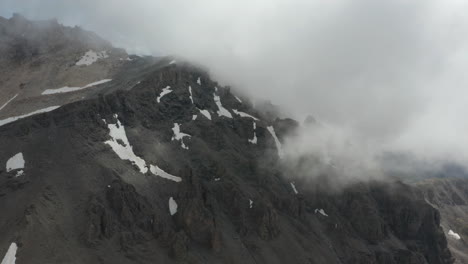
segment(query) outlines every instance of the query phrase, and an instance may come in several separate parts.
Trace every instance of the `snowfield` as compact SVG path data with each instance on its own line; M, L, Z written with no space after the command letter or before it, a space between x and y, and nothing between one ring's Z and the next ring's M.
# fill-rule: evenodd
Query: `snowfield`
M182 180L183 179L177 176L172 175L159 168L159 167L154 165L150 165L150 170L154 175L170 180L177 182L181 182Z
M112 79L104 79L102 80L88 84L82 87L70 87L66 86L61 88L53 89L47 89L41 93L43 94L41 95L46 95L60 93L74 92L75 91L81 90L92 87L98 85L106 83L112 81Z
M171 87L169 86L165 87L167 88L163 88L162 92L160 94L157 98L157 102L160 103L161 98L168 94L172 92Z
M328 213L327 215L323 209L315 209L315 213L320 213L322 215L326 217L328 217Z
M232 109L235 114L240 116L243 117L251 118L257 121L259 120L259 119L251 115L244 112L239 111L235 109Z
M172 128L174 135L171 140L174 141L174 140L179 141L180 141L181 145L181 147L185 149L189 149L188 146L185 145L183 139L185 137L191 137L191 136L185 133L182 133L180 130L180 126L178 123L174 123L174 127Z
M0 126L13 122L17 120L31 116L38 114L52 111L60 107L61 106L52 106L46 108L37 110L33 112L19 116L7 118L7 119L0 120Z
M117 124L108 124L109 132L111 139L104 142L105 144L109 145L118 156L123 160L129 160L132 164L136 165L139 169L141 173L145 173L149 170L146 166L146 162L141 158L135 155L133 149L128 140L124 127L117 118Z
M4 108L19 95L17 94L15 95L6 102L0 107L0 111L1 110Z
M232 118L232 116L230 112L226 109L223 106L221 102L220 97L215 94L217 93L213 93L214 100L218 108L218 116L224 116L230 118Z
M461 238L459 234L454 232L451 230L449 230L448 235L453 238L457 240L460 240Z
M254 135L252 139L248 139L248 142L253 144L257 144L256 128L256 124L254 121L253 124Z
M192 103L193 104L194 103L193 99L192 90L191 86L188 87L190 95L191 96L189 96Z
M6 171L9 172L14 170L18 170L16 173L15 177L18 177L23 175L24 173L25 162L22 152L18 153L9 159L6 164Z
M211 115L209 111L208 110L204 110L198 109L202 115L204 115L207 119L212 120L211 117Z
M178 206L176 202L173 198L174 197L170 197L169 202L169 208L170 214L171 216L177 213L177 210Z
M148 172L147 162L143 158L139 157L133 152L133 148L130 144L126 135L125 129L118 119L118 115L115 114L114 116L117 120L117 124L108 124L109 132L111 139L104 142L106 144L110 146L120 159L125 160L129 160L130 162L138 167L140 172L144 174ZM181 178L170 174L161 169L156 165L149 165L149 171L153 174L157 176L177 182L183 181Z
M284 155L281 143L280 142L277 137L274 129L273 126L268 126L267 129L270 133L274 139L277 149L279 157L282 158L283 158Z
M1 263L2 264L15 264L16 260L16 252L18 248L16 243L12 242L10 246Z
M294 193L297 194L298 194L298 192L294 183L292 182L290 182L291 188L292 188Z
M24 169L25 163L25 162L22 152L18 153L9 159L6 164L6 171L9 172L13 170L22 169Z
M94 50L90 50L85 53L85 54L76 64L77 66L81 66L83 65L87 66L91 65L100 59L108 58L109 57L107 53L107 51L98 52L92 51Z

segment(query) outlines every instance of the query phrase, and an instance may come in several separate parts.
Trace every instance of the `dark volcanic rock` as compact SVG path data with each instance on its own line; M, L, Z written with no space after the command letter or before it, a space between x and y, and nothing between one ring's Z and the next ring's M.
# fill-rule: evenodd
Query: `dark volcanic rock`
M23 152L26 162L25 175L17 179L8 172L0 170L0 256L13 241L21 246L17 253L18 263L286 263L453 263L440 222L439 212L424 201L423 195L416 189L398 182L365 182L347 186L339 191L326 191L334 175L322 175L326 182L306 181L295 170L285 174L274 140L266 128L272 126L283 143L284 136L293 134L299 123L291 119L278 119L272 113L260 115L250 104L240 103L234 96L235 91L212 81L207 73L187 63L169 64L163 60L136 59L122 68L111 83L72 103L64 102L62 107L48 113L32 116L0 127L0 160L3 164L16 153ZM144 173L127 159L121 159L106 142L112 138L109 127L120 122L130 145L123 152L129 156L137 155L147 167L155 166L169 174L180 177L180 181L163 174ZM61 41L53 42L54 36L73 33L51 22L50 44L36 50L25 47L24 39L13 46L18 61L36 58L36 52L57 55L49 51L61 46ZM221 117L213 95L219 96L222 104L234 117ZM175 123L186 135L183 139L185 149L174 134ZM236 115L233 108L263 118L256 120ZM464 198L460 193L450 198L463 205ZM172 92L157 100L168 85ZM248 143L254 134L254 121L257 144ZM209 111L211 119L201 114L201 110ZM123 148L125 139L117 140ZM292 180L299 193L292 190ZM433 191L432 198L441 197ZM19 23L29 23L17 18Z

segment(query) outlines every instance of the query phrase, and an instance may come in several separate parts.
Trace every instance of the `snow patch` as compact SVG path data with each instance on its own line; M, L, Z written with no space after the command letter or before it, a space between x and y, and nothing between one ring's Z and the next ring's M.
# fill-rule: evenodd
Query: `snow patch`
M185 137L191 137L189 134L183 133L180 131L180 126L178 123L174 123L174 127L172 128L174 135L171 140L173 141L174 140L180 141L181 145L181 147L185 149L190 149L184 144L183 139Z
M258 121L259 119L251 115L244 112L239 111L235 109L232 109L232 110L235 114L240 116L243 117L251 118Z
M191 86L188 87L190 95L190 99L193 105L193 103L194 103L192 94L192 90Z
M320 213L322 215L326 217L328 217L328 213L327 215L323 209L315 209L315 213Z
M8 160L6 164L6 168L7 172L11 172L9 171L20 169L24 169L25 163L25 161L22 152L16 154Z
M177 182L181 182L182 180L183 179L177 176L172 175L159 168L159 167L154 165L150 165L150 170L154 175L167 179Z
M213 180L218 181L222 180L220 179L222 178L216 178Z
M253 144L257 144L256 128L256 124L254 121L253 124L254 135L252 139L248 139L248 142Z
M176 202L173 198L174 197L170 197L169 202L169 209L171 216L177 213L177 210L178 206Z
M213 93L214 99L215 102L218 108L218 116L224 116L230 118L232 118L232 116L230 112L226 109L223 106L221 102L220 97L215 94L217 93Z
M239 97L235 96L234 96L238 102L242 103L242 101Z
M169 62L169 65L176 64L176 60L173 60Z
M192 115L192 120L196 120L197 119L197 115Z
M102 79L104 80L97 81L86 85L82 87L70 87L66 86L61 88L53 89L47 89L41 93L43 94L41 95L46 95L59 93L63 93L72 92L88 88L94 86L106 83L112 81L112 79Z
M296 195L297 193L298 195L298 192L294 183L292 182L290 182L291 187Z
M94 50L90 50L85 53L85 55L75 64L78 66L84 65L88 66L94 63L100 59L108 58L109 57L107 53L107 51L98 52L92 51Z
M200 112L202 114L207 118L210 120L212 120L211 117L211 115L209 111L208 110L204 110L198 109Z
M277 137L274 129L273 126L268 126L267 129L270 133L274 139L278 153L278 156L281 158L283 158L284 155L281 143L278 139Z
M146 166L146 162L141 158L135 155L133 148L130 144L126 135L125 128L117 118L117 124L108 124L109 132L111 139L104 142L104 143L109 145L118 156L123 160L129 160L130 162L138 167L141 173L145 173L149 170Z
M37 110L33 112L19 116L7 118L7 119L0 120L0 126L13 122L20 119L28 117L34 115L38 114L52 111L60 107L61 106L53 106Z
M19 95L17 94L16 94L0 107L0 111L1 110L4 108L13 100Z
M165 87L167 88L163 88L162 92L160 94L157 98L157 102L160 103L160 99L164 96L172 92L171 87L169 86Z
M200 77L198 77L197 82L198 85L201 85L201 81Z
M250 209L253 208L253 202L250 198L249 200L249 207Z
M461 238L459 234L454 232L451 230L449 230L448 235L457 240L460 240Z
M10 246L1 263L2 264L15 264L16 260L16 253L18 248L16 243L12 242Z

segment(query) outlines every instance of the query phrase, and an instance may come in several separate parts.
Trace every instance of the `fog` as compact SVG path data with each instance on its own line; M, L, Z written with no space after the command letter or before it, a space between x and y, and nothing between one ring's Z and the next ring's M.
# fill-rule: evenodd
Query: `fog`
M271 100L300 121L309 113L333 130L329 133L302 131L299 136L288 140L288 147L294 155L315 152L350 153L345 156L369 159L385 151L410 152L423 159L452 160L462 163L468 161L468 123L464 120L468 112L468 81L465 72L468 68L468 18L465 14L468 4L463 1L422 1L324 0L252 0L248 1L180 0L165 1L155 0L81 0L1 0L0 15L10 17L12 12L18 12L32 19L56 18L65 25L78 25L96 32L116 45L136 54L175 55L208 66L215 78L254 98ZM343 151L350 142L354 146L351 150Z

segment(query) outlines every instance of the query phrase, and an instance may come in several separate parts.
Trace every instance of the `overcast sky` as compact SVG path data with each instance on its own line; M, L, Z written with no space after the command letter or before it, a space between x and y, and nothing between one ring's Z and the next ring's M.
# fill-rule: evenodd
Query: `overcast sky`
M468 81L466 72L468 68L468 28L467 3L463 1L399 0L386 1L364 0L236 0L229 1L217 0L79 0L1 0L0 14L9 17L13 11L34 19L56 18L65 25L79 25L97 33L130 52L159 55L175 54L208 66L221 82L231 84L254 97L269 99L283 107L299 120L309 113L324 122L348 132L356 141L389 149L408 150L424 155L468 160Z

